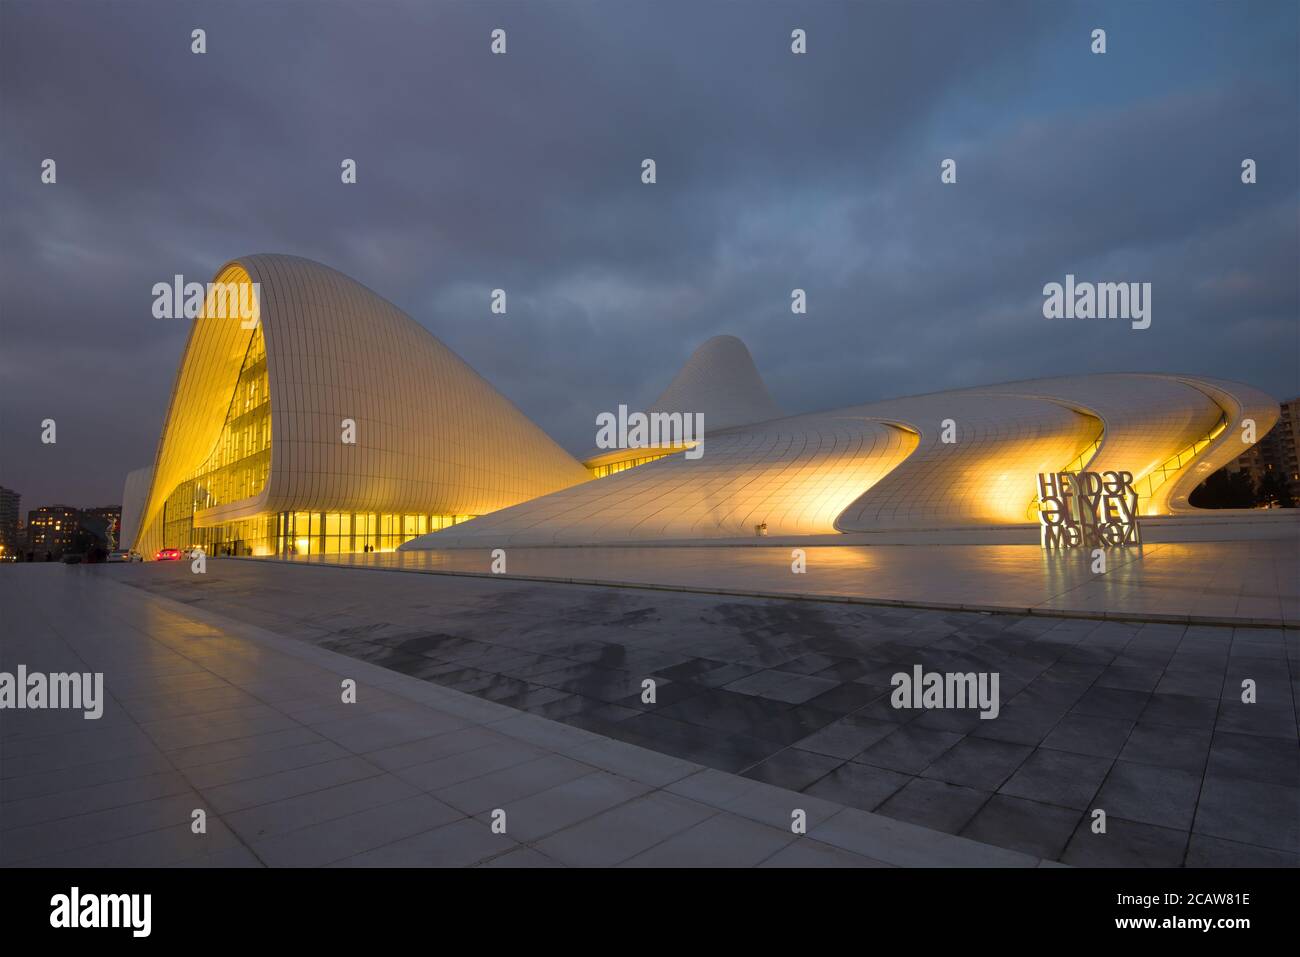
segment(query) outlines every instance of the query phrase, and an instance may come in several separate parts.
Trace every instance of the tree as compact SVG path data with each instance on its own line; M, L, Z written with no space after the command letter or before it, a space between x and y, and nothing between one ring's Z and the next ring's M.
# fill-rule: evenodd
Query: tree
M1237 508L1251 508L1256 506L1257 498L1254 483L1245 471L1233 472L1222 469L1214 473L1190 494L1189 503L1194 507L1210 509Z
M1269 507L1291 508L1295 507L1293 498L1287 485L1276 471L1269 471L1264 474L1256 492L1256 501L1260 506Z

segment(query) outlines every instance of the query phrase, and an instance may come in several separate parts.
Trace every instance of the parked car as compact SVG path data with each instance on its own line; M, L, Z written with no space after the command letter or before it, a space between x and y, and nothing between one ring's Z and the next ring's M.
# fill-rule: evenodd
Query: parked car
M158 551L155 557L156 561L179 561L182 557L182 551L176 548L163 548Z
M66 553L61 556L61 561L66 564L78 564L82 563L85 557L82 553Z
M108 555L107 562L143 562L143 556L131 550L115 550Z

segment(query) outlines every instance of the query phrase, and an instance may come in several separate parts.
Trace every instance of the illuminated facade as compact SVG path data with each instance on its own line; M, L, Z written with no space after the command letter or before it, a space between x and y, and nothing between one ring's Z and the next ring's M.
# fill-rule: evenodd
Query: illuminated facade
M712 420L706 410L704 454L694 462L681 453L660 457L593 482L566 489L406 544L403 549L481 546L630 543L879 532L932 533L1038 525L1038 476L1043 473L1128 471L1132 474L1141 516L1191 513L1186 497L1211 472L1241 454L1243 423L1252 419L1260 436L1278 419L1278 403L1254 388L1217 380L1170 375L1108 374L1033 380L896 399L794 417L776 415L743 344L727 336L702 345L656 408L726 410ZM618 465L618 455L606 452L586 464ZM628 449L621 456L624 463L636 462L647 450Z
M232 261L217 274L214 288L255 284L257 315L250 320L223 316L213 291L192 326L173 391L153 467L130 474L124 494L124 539L148 558L161 548L201 546L211 554L311 554L393 549L406 540L591 479L591 473L556 444L449 349L394 306L356 282L320 264L289 256L259 255Z
M308 555L424 548L657 542L1038 526L1040 474L1130 473L1140 516L1188 513L1188 495L1209 473L1241 455L1247 421L1263 436L1278 418L1278 403L1251 387L1201 377L1126 373L1038 379L878 402L792 417L775 406L743 342L724 335L701 344L648 413L703 415L703 447L594 449L582 463L565 452L449 349L390 303L339 273L308 260L268 254L235 260L221 270L192 326L152 468L131 472L123 495L123 543L151 558L159 548L202 546L209 554ZM212 289L258 288L256 317L223 318Z

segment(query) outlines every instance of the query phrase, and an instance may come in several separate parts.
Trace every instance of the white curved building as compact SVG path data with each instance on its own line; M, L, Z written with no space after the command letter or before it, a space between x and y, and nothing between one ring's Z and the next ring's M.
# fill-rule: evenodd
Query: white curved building
M396 549L633 543L1027 527L1037 522L1037 474L1087 471L1132 473L1141 516L1185 514L1191 489L1243 451L1243 422L1254 420L1254 436L1264 436L1279 416L1277 402L1253 388L1210 378L1130 373L1039 379L890 400L789 417L774 404L743 342L726 335L701 344L647 413L703 415L704 442L595 450L580 464L443 344L386 300L332 269L294 256L258 255L234 260L219 271L191 328L152 468L131 473L124 495L123 540L150 558L158 549L202 546L211 554L310 555ZM257 288L254 314L229 316L230 297Z
M749 423L712 427L706 414L704 453L694 461L681 452L648 459L635 449L622 454L639 465L595 482L566 489L403 545L404 549L522 545L617 544L867 532L946 532L1036 525L1038 473L1123 470L1133 474L1141 516L1160 516L1188 512L1187 494L1212 472L1242 453L1242 421L1253 418L1257 437L1265 434L1278 418L1278 403L1252 387L1210 379L1152 374L1105 374L1033 380L896 399L788 418L770 418L770 399L745 376L705 376L713 406L735 411L732 421ZM681 390L655 405L687 413L694 396ZM741 370L753 365L733 356L726 365ZM687 364L688 370L704 365L698 352ZM611 452L587 463L614 461ZM729 381L740 383L728 400Z
M201 545L214 554L330 553L394 548L403 540L591 479L591 474L442 343L390 303L348 277L313 261L282 255L254 255L232 261L221 269L192 328L176 379L143 506L138 508L132 547L151 558L159 548ZM256 283L258 315L251 320L229 315L215 293L231 284Z

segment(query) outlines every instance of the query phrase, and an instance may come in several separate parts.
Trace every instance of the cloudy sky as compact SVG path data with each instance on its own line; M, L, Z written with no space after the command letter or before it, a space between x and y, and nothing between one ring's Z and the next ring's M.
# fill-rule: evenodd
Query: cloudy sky
M119 502L124 472L151 462L187 330L184 321L153 319L151 287L177 273L204 282L228 259L257 251L299 254L335 267L391 300L449 345L569 449L590 448L597 411L651 402L698 343L723 332L745 340L778 403L791 412L1025 377L1101 371L1175 371L1239 379L1287 399L1300 392L1297 11L1296 2L942 3L599 2L104 2L0 0L0 483L22 492L24 509L55 501L84 506ZM1087 280L1152 282L1152 326L1042 319L1042 286L1070 273ZM488 313L491 288L508 290L508 316ZM809 314L791 315L790 289L807 289ZM490 55L489 32L507 29L508 54ZM340 184L341 159L358 160L358 184ZM808 54L790 54L790 31L807 30ZM658 184L640 183L642 158L657 160ZM57 185L40 184L43 158L57 159ZM1259 183L1241 185L1240 162L1256 159ZM940 162L957 160L957 185L940 184ZM57 420L57 445L40 444L43 418ZM1108 53L1090 53L1090 31L1106 29ZM208 53L189 52L193 28L206 29Z

